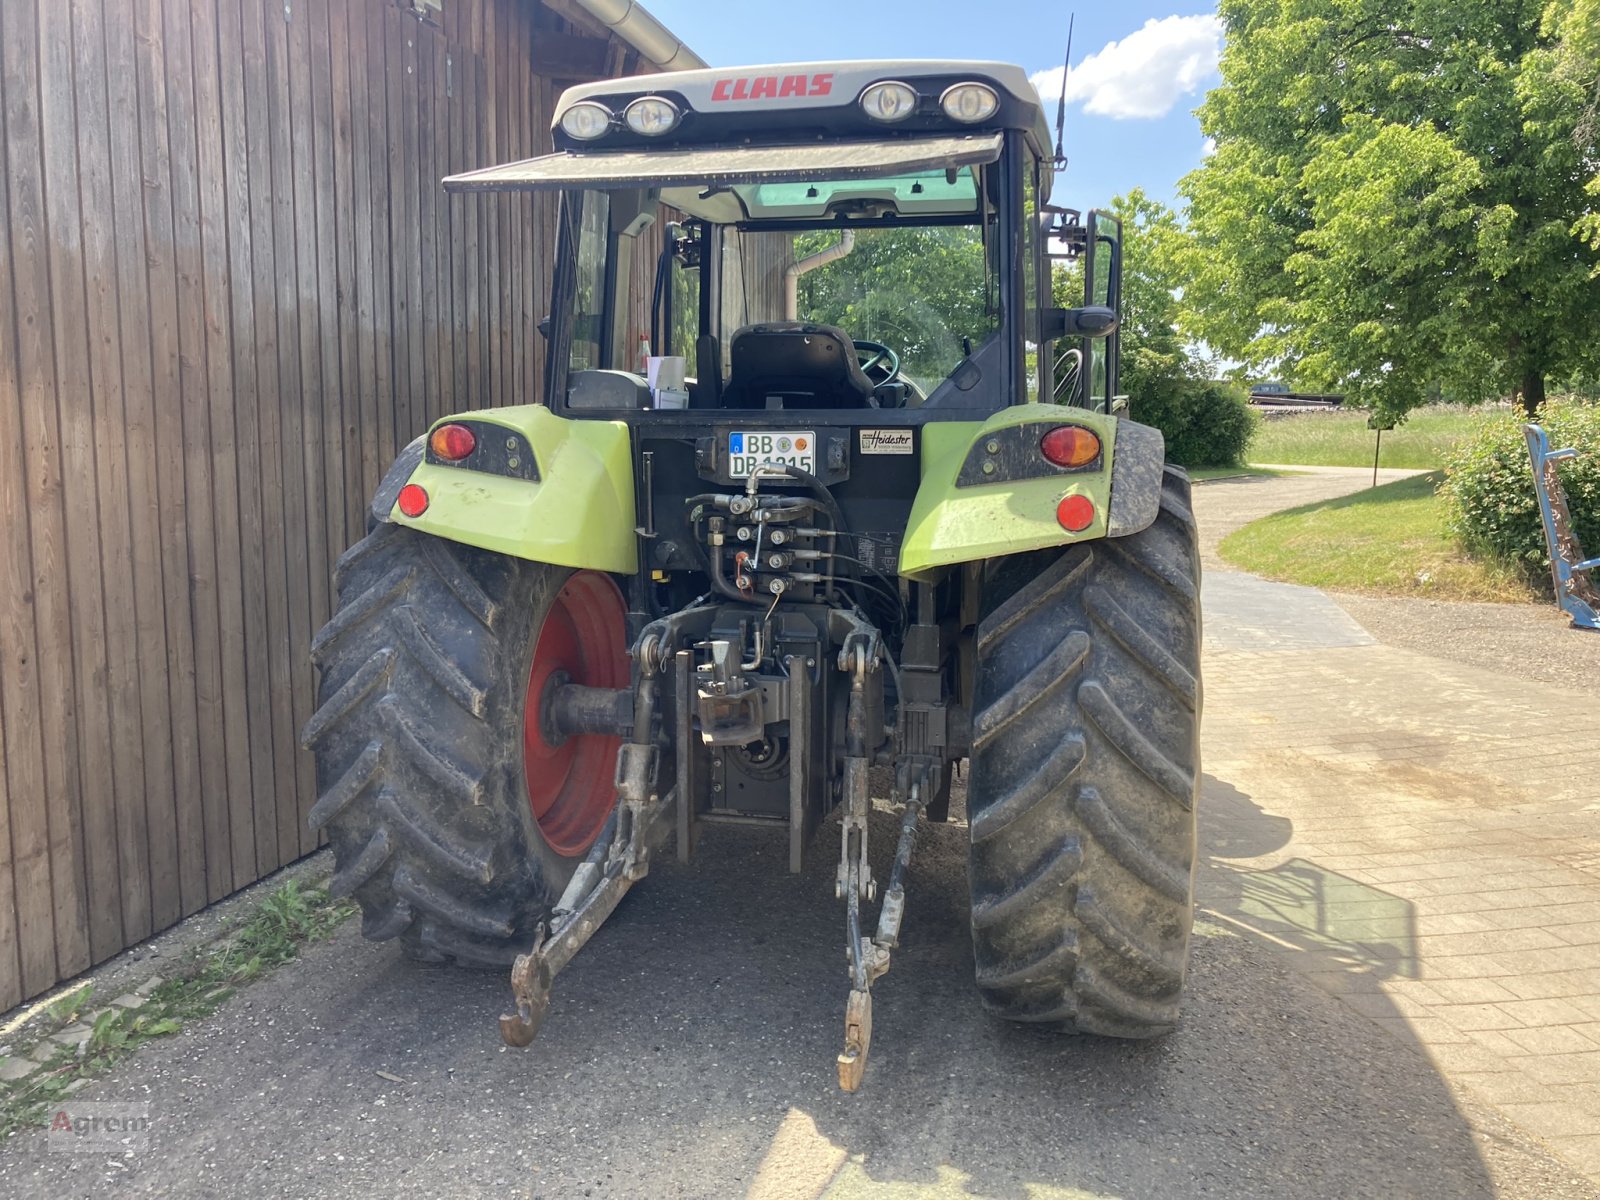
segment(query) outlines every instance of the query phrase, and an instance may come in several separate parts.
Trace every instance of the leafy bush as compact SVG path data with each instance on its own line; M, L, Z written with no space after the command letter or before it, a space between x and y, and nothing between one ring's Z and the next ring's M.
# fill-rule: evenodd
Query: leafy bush
M1259 420L1249 407L1241 390L1234 385L1195 378L1171 357L1140 348L1124 355L1121 389L1130 396L1130 416L1136 421L1159 428L1165 436L1167 460L1188 467L1229 466L1241 463Z
M1522 569L1531 581L1548 587L1548 559L1520 414L1500 413L1483 420L1446 463L1446 479L1441 491L1445 500L1447 526L1469 551L1509 562ZM1574 447L1579 458L1560 463L1558 468L1572 515L1575 532L1587 555L1600 554L1600 406L1573 399L1547 402L1539 419L1554 448Z

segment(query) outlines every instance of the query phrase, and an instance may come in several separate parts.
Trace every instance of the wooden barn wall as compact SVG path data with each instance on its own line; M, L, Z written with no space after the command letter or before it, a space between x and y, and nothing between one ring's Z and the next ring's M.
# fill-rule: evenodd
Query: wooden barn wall
M332 562L363 530L363 506L396 450L446 411L524 401L537 395L553 216L549 203L503 197L446 198L436 183L446 173L541 152L558 83L534 72L532 48L544 37L571 51L576 32L530 0L448 0L432 25L390 0L3 0L0 4L0 655L0 1011L311 851L312 762L297 740L313 706L312 637L329 615Z

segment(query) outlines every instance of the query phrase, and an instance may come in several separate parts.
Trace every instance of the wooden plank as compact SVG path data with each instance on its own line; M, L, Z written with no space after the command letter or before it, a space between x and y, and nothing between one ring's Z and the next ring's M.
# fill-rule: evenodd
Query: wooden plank
M345 397L346 505L345 531L347 543L364 536L366 505L383 471L377 460L374 424L369 409L371 391L367 352L371 335L361 310L361 294L369 284L362 279L359 258L370 258L370 216L356 182L358 171L364 172L367 150L364 139L359 144L355 108L358 96L350 47L350 19L360 20L365 7L357 0L338 0L329 10L335 141L334 156L338 235L338 294L342 389Z
M408 184L406 147L404 135L407 119L404 107L408 74L405 50L407 23L397 9L385 9L382 16L386 57L385 100L388 155L385 163L389 212L387 243L391 282L390 336L392 342L393 428L396 447L406 445L416 434L412 412L413 369L411 316L412 310L408 265L413 257L407 231L410 227L412 187Z
M134 615L143 788L119 819L124 877L147 863L146 889L151 930L166 928L180 917L178 822L176 813L174 747L161 538L159 472L156 450L155 386L150 327L140 123L139 59L133 19L119 12L119 19L104 22L108 116L111 152L111 221L116 249L116 274L127 485L128 540L133 567ZM134 935L132 910L124 913L129 934ZM145 839L143 853L133 842Z
M469 197L447 196L445 202L449 234L451 305L450 332L453 404L462 410L472 407L472 393L468 381L468 360L466 338L467 253L465 243L466 217L473 203ZM455 35L451 47L449 114L449 171L454 173L468 169L472 166L465 142L468 107L464 82L470 54L460 42L459 33L462 23L458 15Z
M85 254L92 246L102 264L111 252L103 227L105 191L81 190L81 181L105 175L103 64L99 81L100 159L79 164L80 94L85 101L84 128L93 124L94 79L85 79L78 95L74 93L73 13L66 6L44 5L40 11L41 116L45 194L50 197L51 320L64 478L79 482L64 489L69 604L71 616L77 723L76 794L57 794L52 801L80 821L81 862L72 866L83 895L84 930L79 931L70 954L58 941L58 968L64 973L79 970L121 949L123 940L112 750L112 711L108 704L109 653L102 567L104 561L99 512L96 430L108 423L110 398L116 396L117 371L106 377L107 348L103 327L115 328L115 309L106 305L112 272L103 272L96 282L93 311Z
M319 629L332 615L331 577L334 560L352 540L345 529L346 507L345 459L347 436L339 333L337 197L333 163L334 139L328 4L306 5L294 23L308 33L305 46L310 90L310 130L300 144L312 147L311 180L314 223L303 226L303 239L312 243L317 286L312 302L316 319L320 389L306 393L308 467L322 470L314 491L321 517L322 538L308 564L313 584L312 631ZM301 755L301 768L307 785L301 791L297 825L301 854L315 850L320 836L310 829L307 819L315 794L314 763L309 755ZM308 679L314 674L308 650L303 670Z
M216 539L216 502L212 475L205 289L199 185L198 139L190 33L198 14L190 13L188 0L165 0L162 37L173 231L172 261L176 270L178 394L171 399L177 403L182 452L177 477L183 481L181 518L171 534L187 543L193 667L200 772L197 802L202 827L204 896L197 905L218 901L233 890L223 709Z
M325 375L321 312L321 260L318 237L317 152L313 92L313 5L305 5L286 22L286 47L289 78L289 126L293 130L291 168L295 218L294 239L298 284L296 307L298 313L301 385L295 400L300 438L298 463L304 499L303 561L299 565L306 591L307 605L294 614L292 649L296 722L302 729L316 707L309 643L330 612L328 508L325 414L326 389L337 384ZM280 814L281 849L288 859L305 852L308 832L300 815L308 811L316 791L313 762L308 754L297 757L297 802L291 811ZM290 542L291 555L302 548Z
M0 706L0 1004L9 1009L21 1002L20 961L18 957L17 920L15 901L15 882L11 859L10 814L12 804L7 777L3 706ZM0 433L11 433L7 422L0 421ZM0 570L0 585L9 582ZM0 647L0 661L4 661L4 650ZM8 274L0 282L9 284ZM0 596L10 596L0 591Z
M6 915L0 922L0 1003L13 1004L47 986L55 972L47 803L34 612L36 605L28 521L0 521L0 756L4 756L8 837L4 891L0 896ZM17 345L17 270L20 253L38 254L35 249L19 244L8 179L0 188L0 239L6 239L9 251L0 257L0 513L27 513L29 500L24 469L24 400ZM12 161L11 130L28 122L32 97L16 95L9 63L17 47L8 9L0 4L0 157L0 164Z
M469 408L482 408L489 403L484 384L482 324L483 266L480 233L486 198L478 194L453 197L462 215L462 253L465 296L465 313L460 325L460 334L464 347L466 385ZM463 56L461 67L465 134L463 151L467 162L483 164L481 110L481 60L475 52Z
M371 208L371 264L373 353L374 369L373 384L379 456L385 467L401 448L395 428L396 359L394 308L390 248L390 179L389 158L391 151L387 115L389 82L385 23L368 9L363 9L366 64L366 130L368 137L368 169L366 195Z
M90 369L91 326L83 257L83 211L79 201L80 172L77 139L78 102L73 89L73 34L70 8L44 4L39 15L40 113L44 192L49 202L50 332L54 355L55 409L59 425L61 478L77 482L62 488L70 658L65 665L72 674L76 756L52 798L52 823L60 816L70 828L70 861L55 860L52 879L71 883L75 894L71 913L57 906L57 970L71 975L120 948L122 936L110 743L110 711L106 702L107 655L94 434L105 401L97 397Z
M474 357L474 374L481 403L486 409L500 402L494 391L494 359L490 352L490 331L494 321L494 196L480 193L474 196L474 229L471 234L477 282L472 289L472 353ZM494 162L494 149L488 124L488 77L481 52L472 58L472 109L476 126L478 163Z
M348 543L346 522L345 449L350 423L346 418L342 354L340 344L340 300L338 195L335 162L337 154L332 81L329 5L323 2L306 8L309 37L316 259L318 267L316 304L323 385L321 395L313 398L324 465L326 550L321 569L325 578L330 575L333 561ZM331 615L331 598L329 611L317 614L317 628Z
M304 92L304 81L296 77L290 49L290 20L275 0L264 0L262 7L266 49L271 178L280 366L281 466L287 568L286 601L288 645L283 686L290 692L293 729L302 728L312 706L309 655L311 613L314 608L307 557L326 557L312 550L311 526L322 529L320 518L308 522L308 511L319 513L306 473L318 470L309 463L304 430L306 396L319 390L312 369L316 354L315 329L307 330L309 305L304 298L315 293L314 270L308 279L305 269L306 250L301 244L301 218L311 220L308 189L298 176L309 156L297 145L306 132L306 122L298 121L291 101L297 86ZM280 777L276 818L279 862L287 862L299 855L299 814L305 796L315 790L305 787L304 756L295 753L287 764L289 775Z
M83 198L82 245L90 332L89 362L94 408L95 477L98 481L98 515L105 621L106 675L104 693L110 724L110 768L106 786L112 805L110 825L118 894L116 936L99 900L102 884L93 850L85 854L89 891L91 956L96 962L151 933L148 846L146 831L141 704L138 673L135 571L132 555L120 329L108 75L101 0L72 0L74 68L79 94L77 118L79 193Z
M522 197L503 194L494 196L494 291L498 303L494 325L494 372L500 403L511 406L516 402L510 345L516 299L512 286L515 276L512 266L512 243L509 238L513 206L522 204ZM496 134L494 153L501 163L512 161L510 106L510 54L514 53L507 38L510 4L493 6L494 30L493 51L490 55L490 96Z
M450 92L453 88L453 50L443 32L434 34L435 68L434 85L430 90L432 110L432 191L434 198L434 219L437 322L433 338L438 358L438 392L440 408L445 412L459 411L460 399L454 388L453 345L452 333L453 317L453 249L450 239L450 210L452 198L443 191L441 179L450 172Z
M438 336L440 322L437 217L437 180L434 147L435 122L433 108L438 31L419 23L412 28L417 60L414 118L416 123L418 219L415 228L418 255L420 260L420 345L423 367L422 398L424 402L423 420L426 425L446 414L447 407L441 394Z
M229 0L239 7L246 164L245 197L248 201L251 311L250 356L240 356L254 369L257 402L251 410L257 426L262 536L260 543L264 589L262 619L265 626L266 692L270 698L271 728L270 791L257 792L254 815L257 874L264 875L287 861L279 838L280 816L296 809L298 736L293 707L293 681L302 665L294 660L291 633L292 588L289 545L298 514L292 507L286 459L285 398L298 384L297 324L294 317L293 211L287 158L273 153L286 136L286 84L274 71L269 52L273 31L282 32L282 10L260 0ZM280 274L276 238L287 228L283 270ZM294 534L294 557L301 557L300 534ZM287 291L290 309L280 314L280 300Z
M268 613L268 548L263 495L262 378L267 366L261 360L276 353L275 330L265 342L257 340L257 300L260 287L254 268L254 250L258 231L252 216L251 161L252 136L246 94L259 97L262 64L259 40L259 13L254 13L258 38L248 47L239 0L221 0L217 12L218 113L223 155L222 173L229 286L229 328L233 431L238 510L236 549L239 563L238 636L242 646L242 673L239 678L248 762L248 790L232 796L233 863L236 885L263 874L263 838L271 839L270 859L276 860L274 814L274 720Z
M425 431L427 424L427 402L423 348L422 267L418 235L420 215L418 179L417 76L416 19L395 13L395 20L400 24L400 61L403 65L401 105L398 117L402 152L401 171L395 184L397 198L402 201L403 219L392 225L392 242L397 264L404 264L405 296L404 320L397 325L397 335L402 337L408 360L406 402L403 410L407 415L406 425L399 435L407 441ZM391 109L391 129L397 116Z
M234 288L229 251L229 213L222 123L222 72L218 41L218 4L183 4L192 8L188 27L196 128L196 170L204 343L204 394L196 408L206 414L209 437L216 619L219 651L216 664L223 756L214 812L208 814L208 859L208 884L213 892L220 881L231 891L254 881L254 830L244 610L238 442L233 366L231 296ZM214 814L222 828L214 834L209 824ZM236 74L234 58L228 59L227 70Z
M21 720L37 722L44 752L45 823L16 855L18 867L43 885L50 909L42 923L20 922L24 992L31 995L54 982L55 971L72 972L87 964L76 702L72 665L69 544L67 536L56 357L53 342L55 307L50 281L50 230L45 205L45 136L55 137L62 102L70 109L70 96L51 100L51 129L41 128L39 30L33 5L4 4L3 61L7 100L7 167L16 331L16 367L21 397L23 462L27 492L25 510L29 526L39 708ZM36 866L28 858L43 853L49 860ZM81 301L76 316L81 341ZM73 306L64 300L63 317Z

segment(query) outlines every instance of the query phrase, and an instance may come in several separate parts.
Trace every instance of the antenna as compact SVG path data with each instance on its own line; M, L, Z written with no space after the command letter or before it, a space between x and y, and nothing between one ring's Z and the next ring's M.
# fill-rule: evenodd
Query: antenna
M1069 16L1069 28L1061 89L1058 104L1056 127L1057 138L1054 153L1054 164L1058 169L1066 166L1067 161L1064 151L1063 138L1067 81L1070 70L1070 59L1075 17L1075 12Z

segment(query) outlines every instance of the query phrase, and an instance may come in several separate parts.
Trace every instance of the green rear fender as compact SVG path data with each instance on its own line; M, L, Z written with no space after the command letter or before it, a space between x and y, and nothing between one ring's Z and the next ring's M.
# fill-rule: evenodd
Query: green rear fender
M467 421L480 431L500 432L531 450L538 477L535 481L423 460L424 438L408 447L384 481L374 502L374 516L446 539L527 560L630 575L637 570L634 487L628 426L621 422L564 419L537 404L466 413L437 422ZM418 518L405 517L395 501L401 487L408 482L422 486L429 496L429 506ZM408 455L417 464L407 472L403 466Z
M1123 419L1083 409L1033 404L1005 408L983 422L938 422L923 426L920 484L909 519L899 562L899 574L915 580L930 580L946 566L1138 531L1153 522L1159 502L1164 445L1160 431ZM1064 473L1051 467L1036 450L1039 436L1062 424L1076 424L1096 433L1103 449L1099 459L1084 469ZM1094 518L1085 529L1071 533L1059 523L1056 512L1063 498L1075 494L1085 496L1093 506ZM994 482L982 482L984 464L992 464Z

